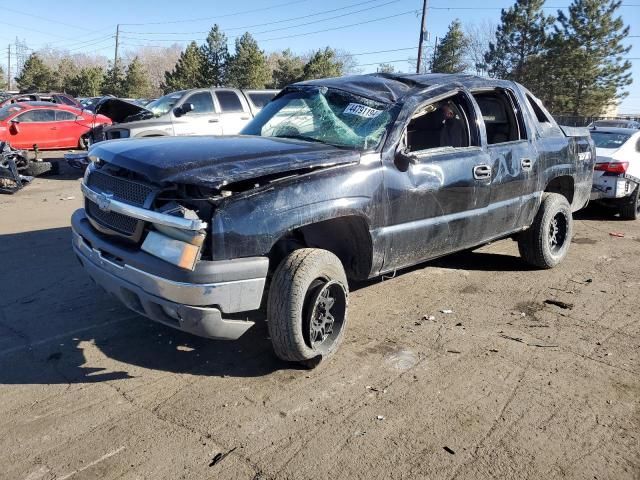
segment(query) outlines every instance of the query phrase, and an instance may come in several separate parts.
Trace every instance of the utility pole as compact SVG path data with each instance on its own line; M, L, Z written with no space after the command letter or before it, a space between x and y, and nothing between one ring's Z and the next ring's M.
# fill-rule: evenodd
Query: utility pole
M114 66L114 72L117 72L118 53L119 41L119 24L117 24L115 40L115 45Z
M426 15L428 7L428 0L423 0L423 5L421 25L420 33L419 37L418 54L417 62L416 73L421 73L422 52L423 48L424 39L424 35L426 31Z
M8 70L7 74L8 78L8 88L7 86L8 91L11 91L11 44L8 44Z

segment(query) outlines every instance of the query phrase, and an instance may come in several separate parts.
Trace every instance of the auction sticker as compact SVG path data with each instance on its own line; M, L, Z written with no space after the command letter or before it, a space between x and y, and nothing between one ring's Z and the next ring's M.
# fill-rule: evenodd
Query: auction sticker
M356 103L350 103L346 108L343 113L348 114L354 115L366 118L374 118L378 116L382 111L360 104Z

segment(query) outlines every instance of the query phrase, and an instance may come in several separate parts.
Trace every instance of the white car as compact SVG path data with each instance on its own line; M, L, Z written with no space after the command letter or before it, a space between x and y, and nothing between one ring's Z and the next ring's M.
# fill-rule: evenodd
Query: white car
M624 128L597 127L589 131L595 144L597 157L594 172L591 199L618 209L622 218L633 220L640 218L640 130Z

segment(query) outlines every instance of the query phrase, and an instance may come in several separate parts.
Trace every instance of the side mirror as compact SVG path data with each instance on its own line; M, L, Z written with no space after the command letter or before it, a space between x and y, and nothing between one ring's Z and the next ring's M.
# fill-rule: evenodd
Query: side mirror
M188 113L194 110L194 105L191 103L185 103L179 108L180 112L180 115L183 115Z
M405 148L396 151L395 156L395 163L399 170L404 171L408 170L410 165L414 165L419 163L418 157Z
M15 134L19 133L19 121L17 120L11 120L10 123L11 124L9 128L10 133Z

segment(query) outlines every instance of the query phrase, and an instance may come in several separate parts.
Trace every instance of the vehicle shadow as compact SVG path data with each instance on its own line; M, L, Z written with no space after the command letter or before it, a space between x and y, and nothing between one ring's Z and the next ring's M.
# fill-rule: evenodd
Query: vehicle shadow
M588 207L578 211L573 214L574 220L585 221L600 221L604 220L611 221L621 221L623 222L628 221L621 218L615 208L606 208L608 207L595 203L591 203Z
M91 383L136 377L145 369L196 375L250 377L267 375L278 370L299 368L295 365L280 361L273 355L265 322L259 320L239 341L218 341L199 338L153 322L126 309L116 300L93 284L74 257L70 244L70 227L14 234L0 235L0 263L3 267L3 281L0 285L0 384L26 384Z

